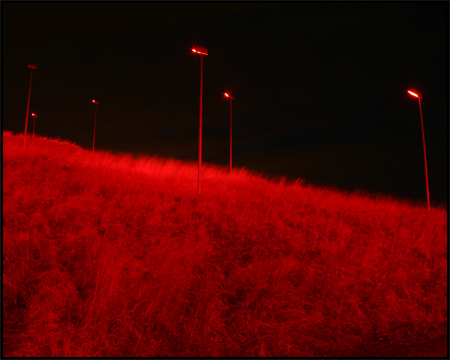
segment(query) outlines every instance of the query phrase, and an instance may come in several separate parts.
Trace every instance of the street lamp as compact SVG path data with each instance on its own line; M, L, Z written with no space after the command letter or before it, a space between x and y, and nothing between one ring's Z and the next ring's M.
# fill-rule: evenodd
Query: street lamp
M92 103L96 104L95 105L95 113L94 126L93 141L93 145L92 150L94 153L95 143L95 139L96 125L97 109L99 102L94 99L93 98Z
M200 107L199 130L199 149L198 172L198 190L199 196L201 193L201 173L202 151L202 104L203 82L203 56L208 55L208 51L206 48L199 46L195 46L192 48L192 52L200 55L201 63L200 86Z
M232 171L232 100L234 100L234 97L227 93L224 93L225 97L229 98L230 100L230 175Z
M422 135L423 143L424 158L425 172L426 181L427 193L428 210L430 213L430 201L429 190L428 175L427 166L426 153L425 142L424 129L423 120L422 107L421 103L422 95L421 93L415 90L408 90L407 92L411 95L418 98L421 120Z
M34 121L33 122L33 135L32 135L34 138L35 130L35 118L38 116L34 113L31 113L31 117L32 116Z
M29 63L28 68L32 69L31 70L30 82L29 89L28 101L27 108L26 118L24 134L24 146L25 148L26 140L27 130L29 111L30 102L31 90L32 80L33 70L36 69L37 69L37 65L34 63Z

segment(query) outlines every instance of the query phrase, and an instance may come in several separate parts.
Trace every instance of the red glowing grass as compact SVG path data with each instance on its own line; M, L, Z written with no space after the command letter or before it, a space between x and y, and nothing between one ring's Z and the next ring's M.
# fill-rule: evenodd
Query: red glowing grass
M3 131L3 356L8 357L319 357L447 357L447 207L433 208L430 215L422 205L379 196L360 195L306 185L301 182L270 181L244 170L236 168L230 176L227 169L205 164L203 196L198 196L195 187L197 180L196 165L174 160L90 152L70 143L38 137L24 149L21 144L21 136Z

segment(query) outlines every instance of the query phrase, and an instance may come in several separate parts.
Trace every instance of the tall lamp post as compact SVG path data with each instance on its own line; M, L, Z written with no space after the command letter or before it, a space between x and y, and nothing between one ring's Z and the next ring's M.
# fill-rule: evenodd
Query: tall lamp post
M230 100L230 175L232 171L232 100L234 100L234 97L227 93L224 93L225 97L229 98Z
M428 210L430 213L430 199L429 192L428 173L427 168L426 151L425 142L424 129L423 120L422 107L421 103L422 95L421 93L415 90L408 90L408 93L413 96L418 98L421 120L422 135L423 145L424 156L425 174L426 181L427 193Z
M93 145L92 150L94 153L95 145L95 139L96 125L97 109L99 102L94 99L93 98L92 103L96 104L95 105L95 113L94 124L93 141Z
M33 135L32 135L34 138L35 130L35 118L38 116L34 113L31 113L31 115L33 118Z
M206 48L199 46L195 46L192 48L192 52L197 54L200 56L201 62L200 86L200 106L199 129L199 149L198 172L198 190L199 196L201 193L201 175L202 153L202 104L203 82L203 56L208 55L208 51Z
M27 109L25 126L24 135L24 148L26 143L27 129L29 112L30 100L31 92L32 78L33 74L33 70L37 69L37 65L34 63L29 63L28 68L32 69L31 70L30 81L29 89L28 100Z

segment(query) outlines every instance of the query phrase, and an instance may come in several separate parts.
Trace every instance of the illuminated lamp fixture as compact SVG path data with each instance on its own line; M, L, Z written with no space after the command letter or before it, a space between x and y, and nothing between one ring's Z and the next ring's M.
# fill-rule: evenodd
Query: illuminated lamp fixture
M25 126L24 135L24 148L26 144L27 129L28 123L29 110L31 93L32 79L33 74L33 70L37 69L37 65L34 63L29 63L28 68L32 69L31 70L30 81L29 89L28 100L27 109Z
M208 50L206 48L199 46L195 46L192 48L192 52L200 55L208 55Z
M425 173L426 183L427 195L428 211L430 212L431 207L430 206L429 186L428 179L427 163L426 156L425 138L424 133L423 117L421 101L422 97L421 93L415 90L412 89L407 91L409 94L417 98L418 98L420 113L421 121L422 135L423 145L424 159Z
M32 116L34 121L33 122L33 135L32 135L34 138L35 130L35 118L38 116L34 113L31 113L31 117Z
M408 90L408 93L411 95L420 99L422 98L422 94L419 92L415 90Z
M225 92L224 94L226 98L230 99L230 175L232 171L232 100L234 100L234 97L229 94Z
M96 125L97 109L99 102L94 99L93 98L92 103L96 104L95 105L95 113L94 124L93 141L93 145L92 150L94 153L95 145L95 141Z
M191 49L193 53L200 55L201 63L200 86L200 105L199 128L199 153L198 158L199 156L198 165L198 194L201 195L201 175L202 153L202 104L203 82L203 56L208 55L208 51L206 48L199 46L195 46Z

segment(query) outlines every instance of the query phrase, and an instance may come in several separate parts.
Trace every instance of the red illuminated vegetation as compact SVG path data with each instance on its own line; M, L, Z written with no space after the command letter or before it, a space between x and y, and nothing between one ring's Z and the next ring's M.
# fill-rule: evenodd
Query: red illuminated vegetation
M244 170L236 170L231 176L226 168L203 166L203 195L197 195L197 164L146 157L136 159L131 156L88 151L66 142L36 137L23 146L23 136L3 132L3 356L100 356L104 357L199 356L334 356L443 356L447 356L447 207L432 208L429 215L425 205L378 196L372 196L266 179Z

